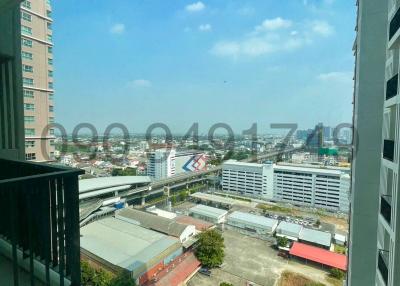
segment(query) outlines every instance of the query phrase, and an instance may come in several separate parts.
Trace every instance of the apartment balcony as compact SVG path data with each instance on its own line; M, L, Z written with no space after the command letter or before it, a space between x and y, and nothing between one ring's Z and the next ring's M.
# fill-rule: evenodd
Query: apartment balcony
M400 26L400 9L398 9L393 17L390 22L389 31L389 41L392 40L392 39L398 30L399 30Z
M393 162L394 158L394 141L392 140L384 140L383 149L383 158L387 159L388 160Z
M386 86L386 100L392 98L397 95L398 91L398 74L397 74L389 80L387 81Z
M388 278L389 274L388 267L389 256L389 252L385 250L379 250L378 255L378 269L383 281L386 284L384 285L388 285Z
M0 261L2 265L0 269L0 285L69 285L76 286L80 285L79 202L78 177L83 171L27 162L0 159L0 215Z
M392 210L391 203L391 196L383 195L382 195L380 199L380 213L389 225L391 224L391 208Z

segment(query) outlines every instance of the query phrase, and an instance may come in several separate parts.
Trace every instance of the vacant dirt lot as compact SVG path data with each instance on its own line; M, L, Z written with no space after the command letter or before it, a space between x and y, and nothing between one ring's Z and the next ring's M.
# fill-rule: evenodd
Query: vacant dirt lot
M278 256L276 250L272 248L269 242L249 237L232 230L226 230L223 234L225 240L226 250L226 254L225 261L222 267L218 269L213 269L211 278L198 273L188 282L188 286L218 286L220 282L229 282L236 286L245 286L247 281L252 282L260 286L272 286L277 285L279 279L284 271L288 271L296 273L301 273L301 275L313 281L319 282L325 285L333 285L327 281L327 272L321 270L316 267L310 266L294 261L289 261Z

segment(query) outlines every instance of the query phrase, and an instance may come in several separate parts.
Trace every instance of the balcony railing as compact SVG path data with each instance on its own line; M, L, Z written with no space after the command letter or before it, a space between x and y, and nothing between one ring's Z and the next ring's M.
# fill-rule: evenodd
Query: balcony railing
M35 266L39 262L44 265L45 274L43 279L47 285L53 285L55 282L50 283L50 274L53 278L55 272L60 285L64 285L65 279L71 281L71 285L76 286L80 285L80 254L78 177L83 171L33 163L0 159L0 238L12 246L9 255L13 264L13 285L19 285L19 269L21 261L19 255L22 251L22 260L30 266L28 270L32 286L38 273L34 273Z
M390 41L399 29L400 27L400 9L398 9L395 14L391 21L390 20L389 33L389 39Z
M387 100L397 95L398 91L398 74L397 74L389 80L387 81L386 86L386 100Z
M381 214L390 226L391 223L391 206L390 202L391 198L390 196L382 195L381 198L381 207L380 212Z
M393 161L394 157L394 141L392 140L384 140L383 153L383 158L387 159L388 160Z
M384 250L380 250L378 253L378 268L383 280L387 286L388 282L388 276L389 274L387 264L388 266L388 256L389 252Z

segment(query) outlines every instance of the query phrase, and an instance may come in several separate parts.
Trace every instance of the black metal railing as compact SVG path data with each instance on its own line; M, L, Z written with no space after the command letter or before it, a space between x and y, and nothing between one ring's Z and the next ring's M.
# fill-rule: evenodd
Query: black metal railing
M382 195L381 198L381 207L380 212L381 214L390 226L391 223L391 205L390 203L391 197L386 195Z
M397 74L389 80L387 81L386 86L386 100L387 100L397 95L398 91L398 74Z
M383 280L384 280L386 286L388 283L388 276L389 274L387 264L388 260L388 256L389 252L385 250L379 250L378 255L378 268Z
M71 281L71 285L76 286L80 285L80 245L79 222L79 201L78 176L84 171L74 169L55 167L49 165L0 159L0 238L11 244L12 248L11 258L13 263L14 286L19 286L19 277L18 252L22 251L23 259L29 261L31 285L34 285L35 276L34 269L34 262L40 261L45 267L45 276L46 284L50 286L50 269L59 273L60 285L64 285L65 278Z
M393 161L394 157L394 141L392 140L384 140L383 149L383 158L387 159L388 160Z
M392 38L396 33L399 30L400 26L400 9L398 9L395 14L391 21L390 20L389 33L389 40L393 39Z

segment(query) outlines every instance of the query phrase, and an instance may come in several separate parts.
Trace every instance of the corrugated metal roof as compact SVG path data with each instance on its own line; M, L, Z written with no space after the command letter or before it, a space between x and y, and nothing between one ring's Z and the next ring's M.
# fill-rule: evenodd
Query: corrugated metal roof
M329 247L331 245L332 237L331 233L324 232L316 230L305 228L303 228L300 233L299 238L301 240Z
M284 235L287 235L292 237L299 238L299 235L303 227L300 225L283 221L282 220L276 229L276 233Z
M176 237L180 237L185 230L188 226L184 224L179 223L173 220L152 214L137 210L128 208L120 210L116 212L116 217L122 219L127 219L135 221L141 226L150 229L169 235Z
M105 177L79 180L79 192L81 193L98 190L103 189L107 189L109 188L122 186L139 184L150 183L151 181L150 177L146 176L116 176L114 177Z
M266 217L238 211L234 211L231 215L228 216L228 224L230 220L233 220L241 222L245 224L263 228L273 229L277 226L278 222L277 220L268 218Z
M189 212L198 214L206 216L215 218L217 219L227 214L228 212L225 210L220 209L199 204L189 209Z
M215 195L204 193L198 192L191 195L189 196L196 198L204 200L216 202L229 205L233 205L236 201L233 199Z
M81 228L81 248L112 264L131 271L136 267L144 265L152 259L162 253L165 257L172 253L175 248L179 248L180 244L178 239L164 235L124 221L116 218L106 218L99 221L96 221ZM171 251L168 251L171 247Z

